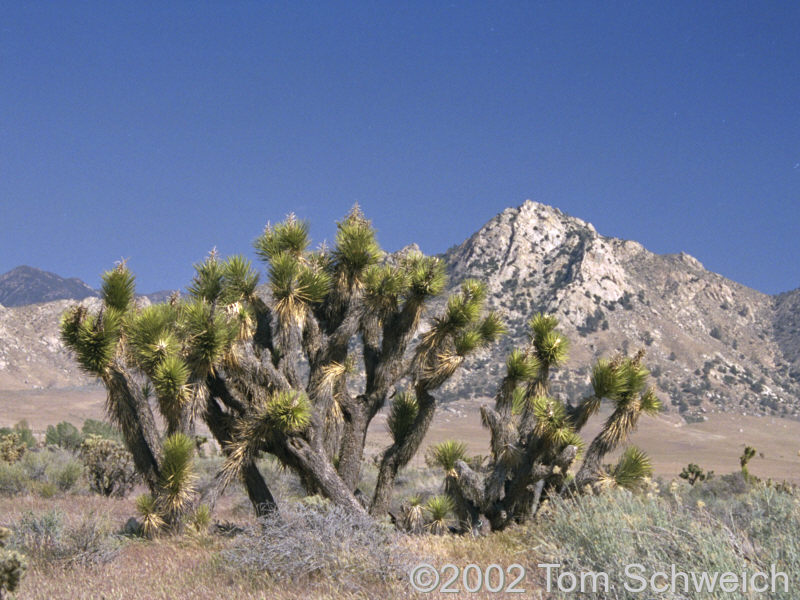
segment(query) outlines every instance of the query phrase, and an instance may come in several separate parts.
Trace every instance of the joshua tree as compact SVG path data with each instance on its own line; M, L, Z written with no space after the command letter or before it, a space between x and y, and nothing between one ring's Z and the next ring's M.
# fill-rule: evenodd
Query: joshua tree
M247 260L237 256L221 261L214 252L199 266L186 299L141 308L134 301L134 278L124 263L103 275L102 308L94 314L79 306L64 314L61 336L84 370L99 377L108 389L107 412L118 427L154 499L163 494L165 466L161 435L156 428L149 397L151 392L170 434L187 432L194 417L201 416L227 456L221 483L240 476L259 514L276 509L276 504L254 462L261 452L271 453L299 475L309 493L319 493L350 511L366 511L367 502L358 489L367 427L391 396L393 444L384 452L370 512L381 515L387 509L396 475L417 451L432 420L436 405L435 390L451 377L469 354L495 341L505 330L496 314L484 310L486 291L482 284L468 280L448 300L444 310L415 342L427 303L445 288L446 279L442 262L414 251L397 258L385 255L376 242L373 228L357 207L339 224L334 248L309 252L308 225L290 216L285 222L267 228L254 244L268 271L268 298L257 294L258 275ZM363 379L347 382L359 358ZM140 508L144 514L155 501L143 498Z
M741 471L745 479L749 481L755 479L754 477L749 474L748 465L751 459L755 456L756 452L755 448L750 446L746 446L740 458Z
M567 354L567 339L556 330L557 319L537 313L530 321L531 337L528 347L514 351L508 356L506 375L499 386L494 409L484 405L481 409L484 425L489 428L491 436L491 462L484 471L473 469L464 459L464 450L445 443L435 449L433 455L446 472L445 491L452 498L463 529L478 533L485 523L493 530L502 529L512 522L523 520L535 512L543 496L568 490L583 491L588 485L595 489L610 485L636 487L652 470L646 454L633 447L626 449L615 467L606 470L601 465L602 459L620 445L635 428L641 413L654 413L660 409L660 403L651 389L646 387L648 371L642 364L643 351L632 358L619 356L610 361L600 360L594 367L592 378L593 393L576 404L566 404L549 395L548 379L551 369L563 363ZM567 482L567 472L585 445L578 434L590 417L597 412L603 399L609 399L615 408L586 452L580 469L571 481Z
M698 481L702 482L713 478L714 472L712 471L706 472L695 463L691 463L683 468L683 469L679 476L682 478L687 480L690 485L694 485Z

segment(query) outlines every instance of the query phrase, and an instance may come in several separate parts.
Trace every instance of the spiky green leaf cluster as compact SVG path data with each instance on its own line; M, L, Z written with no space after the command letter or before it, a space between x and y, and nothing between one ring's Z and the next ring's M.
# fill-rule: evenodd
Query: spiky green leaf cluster
M111 307L107 308L96 315L89 314L84 307L77 306L67 311L62 318L60 326L61 336L66 346L75 353L77 361L83 370L94 375L101 376L109 366L115 355L121 331L122 318L120 313Z
M427 461L431 466L437 465L447 472L453 470L457 461L465 459L467 450L466 445L462 442L454 440L445 440L431 447L428 451Z
M531 331L531 338L535 340L538 337L543 337L552 332L553 332L558 325L558 320L555 316L537 312L529 321L529 327Z
M496 341L507 331L500 317L494 312L490 312L484 319L468 328L462 330L455 335L454 342L455 351L458 356L465 357L478 349L483 348Z
M409 293L410 297L418 300L439 295L448 283L444 262L435 257L426 256L418 252L414 252L407 256L401 263L408 275L409 283Z
M637 360L626 358L620 365L618 369L619 376L622 380L620 397L624 398L644 392L649 374L648 369Z
M573 427L563 403L555 399L539 395L531 400L531 408L536 420L536 424L534 430L536 434L550 443L559 447L571 443L581 448L583 444L579 437L575 436Z
M437 495L428 499L425 505L425 509L428 514L431 521L440 523L445 522L447 518L454 510L455 506L453 501L448 495Z
M527 391L524 387L515 387L512 393L512 414L519 415L525 411L529 404L530 397Z
M164 528L166 524L159 511L156 499L150 494L142 494L136 498L135 505L142 521L141 525L142 533L145 537L152 538L162 529Z
M159 404L161 412L170 423L176 425L179 420L182 409L189 400L190 392L188 383L190 374L189 369L185 362L178 355L168 355L157 365L151 377Z
M307 396L303 393L295 391L276 392L266 405L264 417L270 428L286 435L297 433L308 427L311 419L311 405Z
M133 301L135 293L135 279L133 274L129 271L124 262L118 264L116 268L105 272L102 276L101 296L106 306L120 313L124 313L130 306Z
M483 341L480 331L476 329L464 331L455 337L454 342L456 354L462 357L467 356L481 346Z
M189 506L194 489L194 482L195 478L193 460L195 445L193 439L182 433L175 433L166 439L163 446L159 487L160 487L157 503L160 512L173 518L184 513Z
M651 460L643 451L634 446L628 446L620 457L616 465L611 472L611 476L616 484L621 487L632 490L638 488L642 483L644 478L652 475L653 469Z
M369 266L376 264L382 255L382 251L375 238L375 231L370 222L356 205L345 218L337 224L336 245L332 253L334 270L349 284L360 282L362 274Z
M640 408L645 414L654 415L661 411L662 405L660 400L656 396L654 391L650 386L642 395L640 401Z
M661 402L656 396L652 388L646 387L649 372L645 366L641 364L641 355L632 358L628 357L618 357L612 360L600 359L594 367L591 380L595 397L585 400L591 404L591 412L596 412L600 398L609 398L615 402L619 408L626 408L651 415L659 412L661 408Z
M307 428L311 422L312 410L310 401L304 393L292 390L276 392L266 400L251 408L250 413L236 420L234 439L228 446L228 456L220 474L223 486L229 484L242 470L246 462L255 458L262 448L264 441L278 435L289 435L301 432Z
M381 314L385 314L397 309L399 303L409 286L409 275L401 268L390 265L372 265L364 271L364 296L365 302L369 308Z
M192 514L189 520L189 523L192 529L197 533L203 533L207 531L211 523L211 508L206 504L200 504Z
M529 353L515 348L509 355L506 362L507 370L507 377L514 381L529 381L534 379L539 375L540 363L535 354Z
M309 227L306 221L296 219L293 215L289 215L285 221L274 226L267 225L263 233L255 240L254 245L256 252L263 260L270 262L280 254L285 253L296 258L300 258L306 250L310 243L309 234Z
M490 311L483 319L478 327L478 330L483 340L487 343L492 343L497 341L508 331L500 315L494 311Z
M221 299L224 304L231 304L242 301L249 302L254 298L259 280L258 273L254 270L250 261L241 255L235 255L227 258L222 267L222 292Z
M541 362L550 366L556 366L562 363L566 360L568 352L568 339L558 331L551 331L541 336L537 336L534 340L534 345L537 356Z
M445 329L452 331L456 331L474 323L478 320L486 297L486 285L476 280L468 279L462 283L460 292L450 296L442 322Z
M219 260L216 250L213 250L203 262L193 265L196 272L191 284L188 288L190 295L197 300L202 300L209 303L215 303L219 298L223 289L223 277L224 271L222 263Z
M444 314L434 320L434 325L424 336L417 348L415 363L421 370L426 388L433 389L446 381L463 363L467 355L490 344L506 331L497 313L491 313L480 319L486 298L486 285L476 280L468 279L462 283L460 291L450 296Z
M227 318L225 314L219 311L215 311L211 304L203 300L195 300L181 305L179 324L182 336L186 341L186 363L195 375L202 376L213 370L215 365L221 362L225 357L238 337L238 328L235 322Z
M331 284L331 278L327 272L315 269L291 254L283 252L273 256L270 263L269 277L270 285L275 304L275 310L283 323L302 323L309 305L322 302L330 290Z
M153 304L137 312L130 313L126 316L125 325L129 350L136 364L147 372L152 373L156 366L168 356L179 354L181 345L174 331L178 316L176 308L169 304Z
M402 392L395 395L387 421L388 427L395 443L401 443L407 436L411 432L413 424L419 413L419 405L416 396L409 392Z
M598 398L604 398L615 399L619 398L624 391L624 382L622 377L618 376L618 369L616 364L606 359L600 359L593 368L591 382L594 393Z
M566 337L555 329L558 324L557 318L551 315L546 315L542 313L536 313L529 321L531 341L537 357L543 365L552 366L557 366L566 360L568 352L568 341Z

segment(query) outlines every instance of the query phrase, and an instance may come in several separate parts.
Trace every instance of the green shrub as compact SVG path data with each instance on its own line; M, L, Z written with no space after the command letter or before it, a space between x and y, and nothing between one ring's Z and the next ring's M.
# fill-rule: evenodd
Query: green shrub
M57 446L72 451L77 451L83 441L83 436L79 430L69 422L63 421L54 426L48 425L45 436L45 441L47 445Z
M82 444L80 450L80 458L84 465L90 489L105 496L113 496L124 497L134 486L138 479L131 454L120 443L94 435L89 435Z
M27 452L20 460L12 464L0 461L0 493L10 495L32 492L47 497L51 497L59 492L65 492L73 489L78 483L83 473L83 465L71 452L55 447Z
M53 465L51 469L48 469L47 475L48 479L57 485L61 491L69 491L76 485L83 473L83 466L78 460L72 459L61 465Z
M30 479L27 474L23 465L19 462L11 464L6 462L0 461L0 494L9 495L15 495L24 493L28 491L30 484Z
M25 470L25 472L29 479L40 482L46 480L46 474L51 462L51 454L46 451L37 451L33 452L27 452L20 461Z
M46 481L40 482L34 482L33 491L39 496L43 498L48 499L53 497L59 492L58 487L54 484L50 482Z
M211 522L211 512L210 507L206 504L200 504L191 515L189 522L190 527L197 533L201 534L206 532Z
M14 536L12 540L12 545L32 558L38 558L46 560L58 557L63 540L64 526L62 512L55 510L51 510L44 513L38 514L29 511L23 515L18 523L13 526Z
M84 437L88 437L90 435L95 435L107 439L109 439L120 442L122 441L119 431L109 423L92 419L86 419L84 422L81 430Z

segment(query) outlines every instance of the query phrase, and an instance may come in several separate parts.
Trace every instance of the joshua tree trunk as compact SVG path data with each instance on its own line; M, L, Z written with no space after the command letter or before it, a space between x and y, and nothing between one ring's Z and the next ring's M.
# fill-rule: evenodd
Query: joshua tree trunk
M418 450L432 422L436 406L435 398L426 391L422 386L417 386L417 398L419 410L408 435L401 440L397 441L384 452L372 501L370 507L370 515L379 516L387 513L390 504L395 482L399 469L407 465Z
M101 377L107 389L107 411L112 421L118 426L126 446L131 453L137 470L142 476L151 493L156 493L160 472L158 458L161 453L161 446L151 408L140 387L133 379L126 369L114 363Z
M217 396L208 396L204 418L212 434L224 452L229 453L229 446L234 438L233 428L235 421L231 415L224 412L220 407L215 397L223 396L235 408L237 404L234 398L227 393L227 389L221 378L209 376L208 380L210 390L216 391ZM278 510L277 504L257 466L254 459L248 459L243 466L242 475L242 481L257 516L263 516L274 512Z

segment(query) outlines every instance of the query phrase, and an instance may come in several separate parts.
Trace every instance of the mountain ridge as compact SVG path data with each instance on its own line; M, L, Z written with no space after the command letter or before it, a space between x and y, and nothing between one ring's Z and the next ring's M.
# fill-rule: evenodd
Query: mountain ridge
M70 300L79 301L91 297L99 297L100 293L77 277L66 278L54 273L26 265L20 265L0 275L0 306L9 307L17 307L38 304L60 300ZM172 294L173 290L162 290L151 293L140 295L154 302L164 301Z
M92 289L89 285L77 278L64 278L54 273L35 268L27 265L20 265L1 275L0 276L0 304L6 307L21 306L64 299L81 300L85 298L98 295L96 290Z

